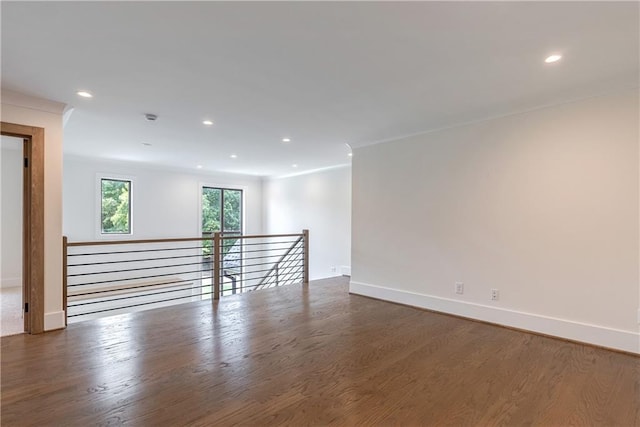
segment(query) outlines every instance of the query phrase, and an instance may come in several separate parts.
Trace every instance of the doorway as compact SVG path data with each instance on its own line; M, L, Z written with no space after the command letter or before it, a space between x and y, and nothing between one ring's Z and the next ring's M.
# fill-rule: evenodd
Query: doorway
M2 137L18 138L18 146L22 140L22 151L18 159L22 173L22 246L21 250L13 249L22 254L21 271L22 292L21 311L23 315L23 332L35 334L44 332L44 128L1 122L0 127ZM6 209L3 205L3 214Z
M0 295L1 315L0 336L6 336L25 332L23 307L23 223L23 139L9 136L2 136L0 142L0 188L2 212L0 226L2 230L1 236Z

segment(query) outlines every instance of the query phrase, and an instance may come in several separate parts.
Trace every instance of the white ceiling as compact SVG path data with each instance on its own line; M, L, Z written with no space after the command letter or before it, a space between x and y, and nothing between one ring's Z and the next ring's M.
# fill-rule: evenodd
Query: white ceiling
M638 86L639 40L638 3L588 2L276 2L2 2L2 87L69 104L75 108L65 129L65 153L145 162L193 169L199 163L206 169L266 176L292 173L294 162L300 171L349 163L347 142L355 147L461 123ZM565 55L561 62L549 66L542 60L553 51ZM94 92L94 99L81 99L74 94L82 88ZM145 122L143 113L158 114L157 122ZM210 118L216 125L207 128L200 122ZM279 142L284 136L293 139L287 146Z

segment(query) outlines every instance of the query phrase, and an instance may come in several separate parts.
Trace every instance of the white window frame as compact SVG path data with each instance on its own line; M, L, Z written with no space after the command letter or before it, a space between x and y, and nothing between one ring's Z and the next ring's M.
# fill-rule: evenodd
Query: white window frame
M95 227L96 225L95 234L97 239L104 240L120 240L129 239L134 236L134 211L135 177L133 176L108 173L96 173L95 194L96 194L95 201ZM129 210L129 233L102 233L102 179L111 180L126 181L130 181L129 196L130 201Z

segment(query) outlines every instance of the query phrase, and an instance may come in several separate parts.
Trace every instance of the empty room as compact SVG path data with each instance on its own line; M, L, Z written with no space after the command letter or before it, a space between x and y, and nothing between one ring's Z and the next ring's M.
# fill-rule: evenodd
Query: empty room
M640 426L640 4L636 2L315 2L225 1L38 2L2 1L1 8L1 339L0 424L10 426L70 425L203 426L215 425L592 426Z

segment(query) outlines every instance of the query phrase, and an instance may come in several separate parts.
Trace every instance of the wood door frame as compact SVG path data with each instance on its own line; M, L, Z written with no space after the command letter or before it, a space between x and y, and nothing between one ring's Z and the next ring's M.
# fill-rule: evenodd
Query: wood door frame
M1 135L23 138L23 155L25 159L23 190L23 259L23 289L23 297L28 306L28 312L25 312L25 332L35 334L44 332L44 170L44 128L10 123L0 122Z

